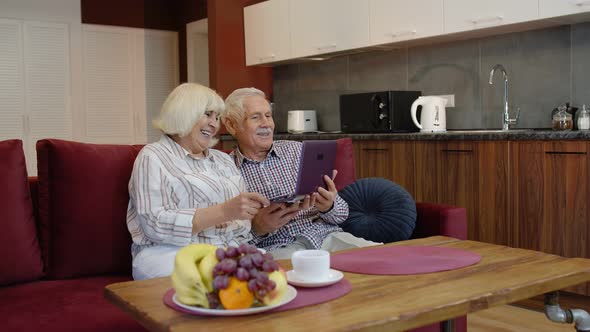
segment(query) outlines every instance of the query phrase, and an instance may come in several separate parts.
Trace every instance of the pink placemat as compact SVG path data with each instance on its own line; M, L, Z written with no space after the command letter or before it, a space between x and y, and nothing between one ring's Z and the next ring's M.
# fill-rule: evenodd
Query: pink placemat
M346 253L334 254L331 257L331 267L338 270L357 273L381 275L400 275L419 274L457 269L475 264L481 260L481 256L479 254L465 250L445 247L427 246L396 246L392 247L382 247L351 251Z
M270 313L283 311L321 303L330 301L345 295L350 292L352 288L350 283L345 279L343 279L335 284L329 286L318 288L309 288L295 287L297 290L297 295L294 300L284 305L262 313ZM183 308L175 304L172 299L174 293L174 289L170 289L163 295L163 301L165 304L173 309L189 314L201 316L206 316L206 314L197 313Z

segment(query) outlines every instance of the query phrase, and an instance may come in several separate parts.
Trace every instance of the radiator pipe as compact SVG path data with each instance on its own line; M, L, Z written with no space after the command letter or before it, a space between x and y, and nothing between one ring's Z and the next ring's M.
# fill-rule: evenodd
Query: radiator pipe
M563 309L560 307L558 302L559 298L558 291L545 294L545 314L548 319L554 322L571 324L571 322L575 324L576 331L580 332L590 331L590 314L584 310L578 309Z

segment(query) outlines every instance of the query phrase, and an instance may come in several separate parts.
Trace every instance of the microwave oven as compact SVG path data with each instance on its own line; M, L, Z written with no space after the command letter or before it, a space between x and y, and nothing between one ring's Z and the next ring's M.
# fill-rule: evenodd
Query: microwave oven
M413 123L410 112L412 103L421 95L421 91L383 91L377 92L350 94L340 95L340 115L341 131L345 133L374 133L397 132L416 132L420 130Z

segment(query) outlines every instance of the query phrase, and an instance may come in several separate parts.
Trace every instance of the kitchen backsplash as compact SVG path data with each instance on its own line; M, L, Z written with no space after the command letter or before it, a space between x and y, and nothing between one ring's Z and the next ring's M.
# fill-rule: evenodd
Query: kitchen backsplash
M278 133L287 130L287 111L297 109L317 109L319 129L325 131L340 131L339 110L339 94L391 90L421 90L423 95L455 94L455 108L447 108L447 125L448 129L501 128L503 81L500 73L495 74L493 86L488 84L489 73L493 65L500 62L506 68L509 79L509 102L512 110L521 109L519 128L550 128L550 113L557 105L570 101L576 106L590 103L590 23L578 24L455 42L371 52L337 57L327 60L280 66L273 68L273 100L275 104L274 116Z

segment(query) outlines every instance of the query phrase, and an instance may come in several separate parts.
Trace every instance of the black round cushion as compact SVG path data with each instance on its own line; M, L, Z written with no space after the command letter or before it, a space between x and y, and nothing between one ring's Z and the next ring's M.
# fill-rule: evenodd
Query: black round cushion
M404 188L389 180L382 178L362 178L343 188L338 194L349 204L349 217L341 226L344 231L371 241L387 243L409 239L415 227L417 214L415 202L411 196Z

